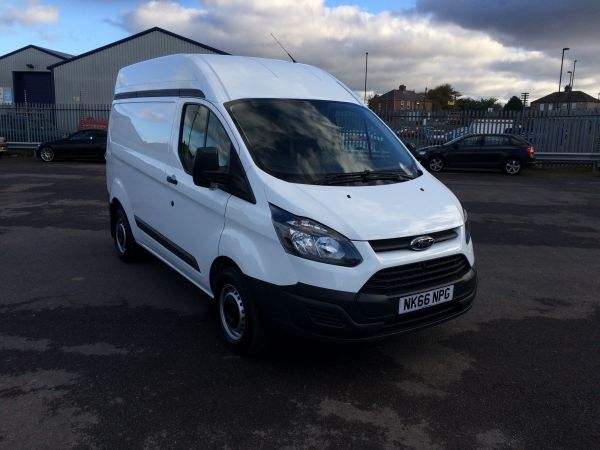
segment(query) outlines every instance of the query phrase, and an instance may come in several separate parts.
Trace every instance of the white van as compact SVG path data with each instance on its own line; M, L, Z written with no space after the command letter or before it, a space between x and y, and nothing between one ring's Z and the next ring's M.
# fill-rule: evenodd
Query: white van
M477 281L467 215L454 195L417 163L393 132L344 85L331 75L313 66L266 59L215 55L172 55L134 64L119 71L110 119L106 167L112 231L118 256L125 261L134 260L141 246L214 298L223 335L233 349L246 354L261 350L272 329L333 341L373 340L443 322L468 311L475 296Z

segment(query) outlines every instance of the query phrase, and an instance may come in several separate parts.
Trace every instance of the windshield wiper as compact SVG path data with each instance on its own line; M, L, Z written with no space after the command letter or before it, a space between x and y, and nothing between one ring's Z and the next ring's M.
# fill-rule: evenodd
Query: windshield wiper
M315 180L315 184L329 185L342 184L346 182L361 182L365 183L370 181L379 180L405 181L414 179L414 177L402 171L377 171L365 170L361 172L338 173L330 174L320 179Z

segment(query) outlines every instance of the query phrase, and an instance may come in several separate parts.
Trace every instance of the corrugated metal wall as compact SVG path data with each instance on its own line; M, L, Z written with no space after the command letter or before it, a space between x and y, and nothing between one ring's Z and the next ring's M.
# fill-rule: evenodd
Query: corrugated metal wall
M51 55L33 48L29 48L9 56L0 60L0 87L8 87L13 88L13 71L39 72L48 72L47 66L63 61L62 59ZM26 64L31 64L35 67L33 69L27 68Z
M215 53L206 49L158 31L154 31L118 45L54 68L55 100L57 104L75 103L74 97L80 97L80 102L87 104L111 104L117 75L120 68L138 62L148 59L171 54L184 53Z

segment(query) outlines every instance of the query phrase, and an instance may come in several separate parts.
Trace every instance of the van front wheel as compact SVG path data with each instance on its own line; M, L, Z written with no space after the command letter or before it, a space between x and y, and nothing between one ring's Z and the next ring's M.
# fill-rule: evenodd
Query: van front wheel
M223 335L230 348L237 353L244 354L254 354L259 353L265 349L267 344L267 335L261 321L259 312L251 292L247 285L243 275L236 267L226 267L221 275L217 301L219 322Z

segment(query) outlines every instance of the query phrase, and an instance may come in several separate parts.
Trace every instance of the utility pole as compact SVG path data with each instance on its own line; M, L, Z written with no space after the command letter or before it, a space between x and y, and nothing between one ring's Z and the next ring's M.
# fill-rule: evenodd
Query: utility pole
M529 94L528 92L525 92L521 93L521 100L523 105L523 109L528 106L527 105L529 96Z
M568 98L568 109L570 112L571 108L571 100L572 96L574 79L575 75L575 69L577 61L575 58L573 65L573 69L571 75L570 86L570 90Z
M367 104L367 80L368 60L368 52L366 52L365 57L365 72L364 91L364 103Z

